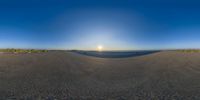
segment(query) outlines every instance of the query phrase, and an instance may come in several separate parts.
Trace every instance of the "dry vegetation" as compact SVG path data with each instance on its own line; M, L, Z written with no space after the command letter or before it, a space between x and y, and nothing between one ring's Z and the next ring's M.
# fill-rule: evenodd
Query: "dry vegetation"
M19 99L26 100L35 100L40 99L55 100L53 99L62 100L131 100L200 100L200 53L186 53L170 51L151 54L138 57L126 58L119 58L111 59L91 57L68 52L55 51L56 52L25 54L21 55L21 54L16 55L12 54L0 54L0 100L8 99L11 100Z
M175 50L179 52L192 53L196 53L200 52L200 50L198 49L184 49L186 50L182 49L184 50Z
M37 53L48 52L48 50L43 50L29 49L0 49L0 52L7 53Z

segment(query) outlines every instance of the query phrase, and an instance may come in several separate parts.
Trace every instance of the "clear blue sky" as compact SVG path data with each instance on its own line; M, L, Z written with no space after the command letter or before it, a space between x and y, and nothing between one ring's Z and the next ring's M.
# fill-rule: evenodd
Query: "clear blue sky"
M103 45L106 50L119 50L123 49L127 50L134 49L161 49L184 48L200 48L200 1L196 0L0 0L0 48L36 48L59 49L95 49L97 45Z

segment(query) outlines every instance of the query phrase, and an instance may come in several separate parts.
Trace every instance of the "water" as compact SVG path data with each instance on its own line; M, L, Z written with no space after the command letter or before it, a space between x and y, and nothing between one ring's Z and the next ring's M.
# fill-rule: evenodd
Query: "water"
M74 52L85 55L90 56L98 57L105 58L119 58L132 57L144 55L151 54L156 52L160 52L158 51L100 51L102 52L94 51L71 51Z

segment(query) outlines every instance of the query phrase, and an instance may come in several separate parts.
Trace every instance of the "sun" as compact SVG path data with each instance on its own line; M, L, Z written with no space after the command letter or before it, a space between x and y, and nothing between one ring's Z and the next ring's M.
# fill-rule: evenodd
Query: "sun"
M102 45L98 45L97 48L98 51L102 51L103 47Z

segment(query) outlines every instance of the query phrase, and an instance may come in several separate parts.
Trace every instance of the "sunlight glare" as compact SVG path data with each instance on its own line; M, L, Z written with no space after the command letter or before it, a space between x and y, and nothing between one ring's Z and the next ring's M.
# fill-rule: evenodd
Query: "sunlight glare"
M98 51L102 51L103 47L102 45L98 45L97 48Z

